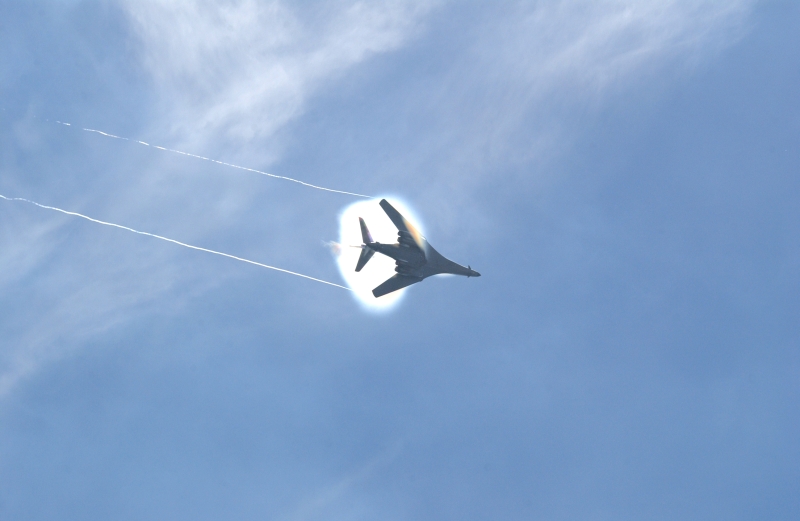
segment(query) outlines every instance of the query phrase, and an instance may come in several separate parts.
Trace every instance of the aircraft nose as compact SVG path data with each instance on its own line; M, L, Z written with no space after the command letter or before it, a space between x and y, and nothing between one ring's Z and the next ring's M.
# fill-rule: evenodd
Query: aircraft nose
M471 270L471 272L470 276L473 277L480 277L481 275L480 273L474 270Z

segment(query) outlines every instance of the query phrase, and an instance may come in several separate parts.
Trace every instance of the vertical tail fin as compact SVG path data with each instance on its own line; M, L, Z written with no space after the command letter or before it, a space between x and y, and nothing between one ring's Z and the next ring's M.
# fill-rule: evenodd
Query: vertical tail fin
M369 244L374 242L368 229L363 218L359 218L360 226L361 230L362 238L364 244Z
M359 218L363 244L362 249L355 271L360 272L361 270L371 258L375 252L366 245L372 244L374 242L363 218Z

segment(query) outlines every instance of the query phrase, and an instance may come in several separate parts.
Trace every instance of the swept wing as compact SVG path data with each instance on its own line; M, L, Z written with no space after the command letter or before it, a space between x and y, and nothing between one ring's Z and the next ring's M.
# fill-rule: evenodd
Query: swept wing
M414 284L423 280L422 278L404 275L400 274L396 274L377 287L372 291L373 295L377 298L387 294Z
M386 199L382 199L379 204L400 232L404 232L409 234L419 248L424 251L425 249L425 243L424 239L418 230L401 215Z

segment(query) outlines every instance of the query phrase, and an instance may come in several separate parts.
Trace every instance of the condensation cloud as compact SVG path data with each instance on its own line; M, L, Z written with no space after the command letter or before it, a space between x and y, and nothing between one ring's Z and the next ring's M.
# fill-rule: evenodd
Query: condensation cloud
M358 218L363 217L375 241L386 243L397 243L397 229L379 205L380 197L373 200L355 202L344 209L339 217L339 232L340 252L336 257L339 268L347 284L353 291L356 298L363 308L370 311L383 312L393 309L402 299L407 289L397 291L376 299L371 293L374 288L395 274L395 263L393 259L377 253L360 272L356 273L355 268L360 252L362 241ZM424 234L424 228L420 220L408 205L392 196L385 196L389 202Z

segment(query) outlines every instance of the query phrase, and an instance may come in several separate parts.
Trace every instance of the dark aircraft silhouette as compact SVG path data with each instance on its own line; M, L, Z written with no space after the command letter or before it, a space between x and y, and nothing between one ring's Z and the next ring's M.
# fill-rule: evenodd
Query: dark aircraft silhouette
M421 281L430 276L440 274L453 274L479 278L480 273L451 261L438 253L414 227L387 201L382 199L380 205L398 229L398 242L394 244L383 244L373 240L363 219L359 218L363 242L362 249L355 271L359 273L376 251L396 260L396 274L375 288L372 293L377 298Z

